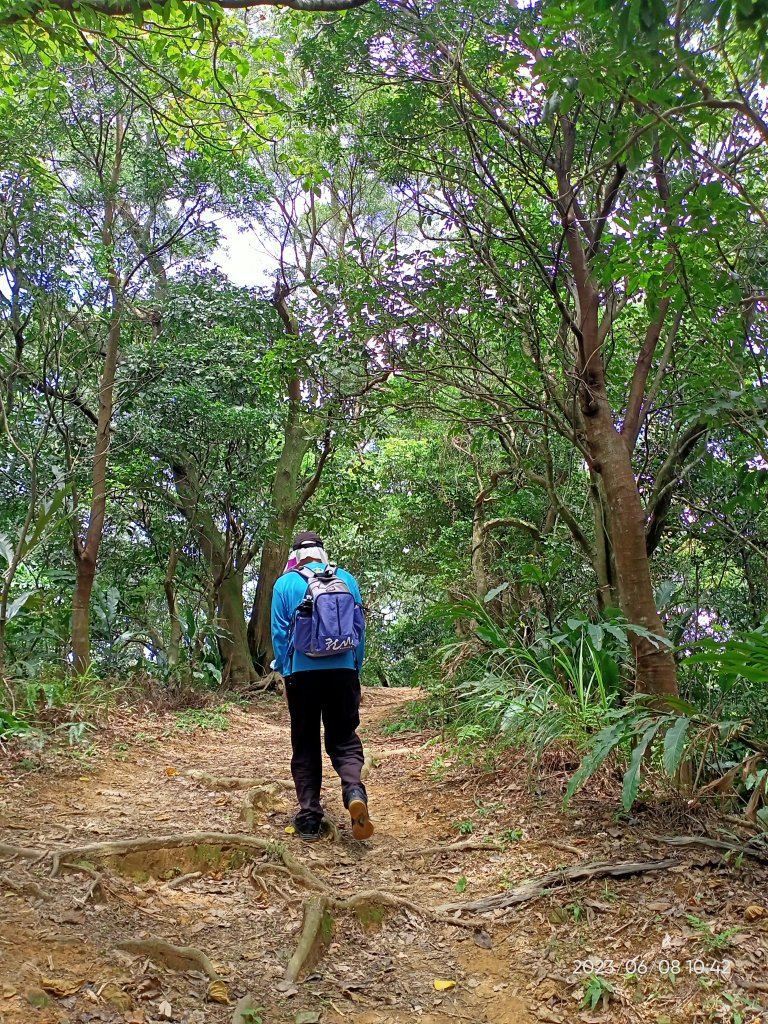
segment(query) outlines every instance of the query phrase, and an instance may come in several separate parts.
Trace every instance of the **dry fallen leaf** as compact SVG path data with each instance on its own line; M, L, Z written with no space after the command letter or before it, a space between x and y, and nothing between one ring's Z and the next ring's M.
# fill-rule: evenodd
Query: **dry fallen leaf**
M9 984L3 984L1 992L2 998L6 999L10 999L18 993L18 989L13 986Z
M211 1001L225 1005L230 1003L228 988L225 982L219 978L210 982L207 991L207 998Z
M169 1020L173 1018L173 1012L171 1004L166 1000L164 1000L159 1003L157 1012L159 1016Z
M178 774L178 769L172 766L165 766L165 773L168 777L172 777Z
M765 907L759 905L753 904L745 908L744 917L749 921L753 921L765 917L768 913Z
M284 831L288 834L295 834L295 830L296 831L294 826L291 825L286 827Z
M84 979L54 978L40 977L40 985L43 990L52 994L58 998L62 998L73 995L78 992L84 983Z
M436 991L446 991L456 987L456 981L447 979L433 979L433 986Z

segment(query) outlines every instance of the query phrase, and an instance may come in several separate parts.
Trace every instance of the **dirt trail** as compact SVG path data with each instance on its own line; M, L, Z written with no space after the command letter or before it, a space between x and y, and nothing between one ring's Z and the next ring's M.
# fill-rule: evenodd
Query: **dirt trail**
M591 1007L588 977L578 977L578 961L592 955L610 958L625 969L627 959L696 956L723 960L725 948L697 946L697 935L681 921L687 906L703 917L728 910L742 922L745 905L761 904L765 873L747 864L736 882L725 868L698 870L708 857L688 857L670 872L587 887L483 918L483 929L454 927L401 904L406 900L426 908L500 892L526 877L594 857L662 857L669 850L650 849L642 830L615 829L602 813L564 819L553 801L529 791L515 770L482 774L472 767L440 770L441 745L420 734L385 737L380 726L414 690L365 690L362 736L377 758L368 781L376 833L367 845L352 840L335 776L327 763L324 796L327 814L340 825L339 838L307 846L287 832L294 807L293 794L278 785L257 792L251 825L241 818L246 791L216 788L224 777L255 777L274 784L289 778L288 719L281 700L266 698L249 711L231 710L227 731L205 728L183 733L173 716L122 724L107 748L64 768L0 777L0 844L51 851L132 838L204 832L249 834L262 848L241 851L215 840L109 858L86 853L52 877L52 859L35 864L31 857L0 859L0 1024L84 1022L211 1024L233 1020L233 1004L248 993L259 1010L241 1017L242 1024L337 1024L448 1024L457 1020L486 1024L545 1022L730 1020L700 1013L709 994L690 972L675 983L652 972L629 989L610 977ZM316 964L310 961L297 985L285 978L302 930L303 907L314 886L341 900L374 889L402 902L386 909L375 901L323 921ZM744 978L760 978L768 965L768 909L737 936L732 971L741 971L741 988L720 976L705 976L713 994L734 990L734 1006L751 1005L740 1020L764 1021L759 984L746 995ZM210 963L165 960L150 943L157 939L203 952ZM433 852L463 839L466 848ZM200 713L200 725L225 724Z

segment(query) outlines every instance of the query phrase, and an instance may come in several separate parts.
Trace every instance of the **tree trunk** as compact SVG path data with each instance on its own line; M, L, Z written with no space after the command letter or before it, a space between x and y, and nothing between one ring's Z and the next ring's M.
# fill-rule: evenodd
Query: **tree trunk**
M297 517L289 515L274 524L274 535L267 538L263 543L259 567L257 587L248 627L248 644L254 664L258 671L266 674L273 656L271 633L271 603L275 583L283 571L290 549L290 535L295 525Z
M109 330L104 355L104 362L99 383L99 404L92 469L92 489L88 523L84 540L76 532L73 539L76 565L76 583L73 597L71 645L74 671L79 674L86 672L90 664L90 601L95 579L97 561L105 524L108 459L111 437L111 425L114 402L114 389L121 337L122 318L125 304L124 283L111 256L107 286L110 302ZM115 156L109 181L106 186L102 240L106 252L111 252L114 245L114 229L117 210L115 197L120 179L125 127L122 115L118 114L115 121Z
M615 426L615 417L608 398L599 319L600 293L591 277L587 253L581 242L575 208L575 197L566 173L558 176L566 241L576 292L578 313L574 331L577 347L577 369L579 381L579 402L592 472L600 475L607 506L607 521L612 543L621 609L629 623L639 625L662 638L665 634L656 607L646 543L645 516L631 461L634 438L622 436ZM636 690L661 696L677 695L676 666L669 648L633 634L632 640L636 658ZM628 404L641 407L637 397L645 379L639 369L643 363L647 375L653 348L646 344L641 352L632 381L632 398ZM564 156L568 161L572 156L572 148ZM658 338L655 321L653 335Z
M96 575L96 563L88 552L76 555L76 582L73 596L71 624L71 646L73 659L72 663L73 671L79 675L87 671L90 664L90 602Z
M484 502L485 490L475 499L472 526L471 547L471 567L473 579L473 588L477 599L482 603L490 588L486 565L486 539L487 533L485 529Z
M302 510L317 488L331 448L331 430L326 431L323 448L312 476L306 481L301 481L301 468L312 441L311 434L307 431L302 414L301 380L296 375L288 384L288 410L282 447L276 468L272 488L273 517L266 532L261 554L257 586L248 626L248 642L254 666L265 674L273 657L271 633L271 607L274 585L283 571L290 548L291 534ZM287 335L297 337L300 330L287 305L288 288L277 281L272 301L280 317Z
M217 624L220 630L219 645L223 660L228 669L228 680L231 685L238 686L246 685L258 678L252 662L248 645L243 596L243 577L241 573L232 572L221 581L218 589Z
M615 568L611 535L606 515L606 501L600 481L600 476L592 471L589 494L593 509L594 521L594 547L593 566L598 582L596 597L598 610L602 612L611 607L619 606L620 602L616 587Z
M631 463L630 453L624 440L615 428L607 402L598 402L594 415L585 416L585 429L594 467L601 475L608 508L608 522L613 543L613 550L621 609L627 620L663 637L664 629L656 608L645 535L645 516ZM636 687L639 692L663 695L677 695L676 669L673 657L668 649L641 637L632 637L637 664Z
M175 545L171 545L168 562L163 584L169 614L170 630L170 637L167 652L168 667L174 668L178 664L181 644L181 626L179 618L177 596L174 581L179 552Z
M227 680L233 686L246 686L257 678L248 647L242 590L243 584L242 573L232 563L231 555L210 511L203 504L198 481L192 469L177 463L171 467L182 510L196 539L211 576L216 596L216 623L220 630L219 647Z

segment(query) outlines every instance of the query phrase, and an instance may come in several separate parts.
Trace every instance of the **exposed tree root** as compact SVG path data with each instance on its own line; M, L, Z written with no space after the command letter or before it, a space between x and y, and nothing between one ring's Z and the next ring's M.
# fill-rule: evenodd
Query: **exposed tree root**
M274 788L275 792L294 789L292 781L286 780L270 780L262 778L215 776L207 772L195 769L186 769L179 774L205 785L212 790L225 792L230 791L266 788Z
M171 889L180 888L189 881L193 881L201 877L203 873L200 871L194 871L172 878L165 882L165 887Z
M31 896L44 901L50 898L41 888L38 884L31 879L24 878L20 880L14 879L7 875L0 875L0 889L13 892L19 895Z
M12 859L34 860L43 859L47 856L47 851L22 847L8 844L0 843L0 857Z
M84 870L79 863L90 858L97 859L117 858L134 853L144 853L154 851L202 847L222 851L226 850L262 853L281 861L294 877L308 888L320 892L328 892L329 886L291 855L283 844L249 835L212 832L195 832L189 833L101 842L57 851L49 851L7 846L0 848L0 854L34 861L51 860L51 876L56 876L63 867L75 867L79 870Z
M231 1024L248 1024L255 1019L259 1006L253 995L247 994L238 1001L234 1008Z
M602 877L626 877L650 871L665 870L679 864L681 859L675 857L649 862L594 862L555 870L524 882L512 890L479 900L462 903L445 904L437 908L438 912L446 913L472 911L483 913L499 909L505 909L513 905L525 902L565 885Z
M303 924L298 944L286 968L285 980L295 982L318 962L333 936L333 918L330 907L337 901L319 895L311 897L304 902Z
M330 837L332 842L341 842L341 834L337 823L331 818L326 815L324 815L321 823L324 829L326 830Z
M144 940L127 940L117 944L117 948L138 955L147 957L157 963L173 970L182 972L193 971L198 971L204 974L213 981L222 979L208 957L201 951L195 947L189 946L177 946L155 937Z
M273 810L281 804L283 788L280 783L270 783L262 785L255 786L247 791L243 799L241 810L241 818L249 829L253 829L257 813Z
M258 881L262 889L266 892L267 886L263 880L263 876L271 874L284 876L293 880L294 877L291 871L282 865L270 862L254 862L248 867L247 876L251 881Z
M398 747L400 748L390 748L379 751L373 751L369 750L364 752L364 763L361 772L361 781L365 781L370 774L374 767L378 766L382 760L389 757L401 755L409 755L422 748Z
M296 982L317 963L333 937L335 918L338 914L353 912L364 927L381 924L386 909L407 910L431 921L461 928L474 929L481 926L481 922L474 920L459 920L394 894L379 890L366 890L343 899L321 894L311 896L305 900L302 930L296 949L286 969L285 981Z
M708 836L661 836L649 834L650 839L671 846L684 846L697 845L704 846L734 854L748 856L757 860L768 863L768 845L758 837L752 840L741 843L736 843L728 841L715 839Z

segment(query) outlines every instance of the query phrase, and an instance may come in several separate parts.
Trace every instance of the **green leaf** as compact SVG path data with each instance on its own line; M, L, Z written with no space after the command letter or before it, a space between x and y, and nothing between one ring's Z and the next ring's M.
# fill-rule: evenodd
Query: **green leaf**
M636 799L639 791L641 766L644 755L662 724L663 720L657 720L650 725L641 736L633 751L629 767L625 773L623 782L622 801L623 806L626 811L630 810Z
M10 566L10 564L14 555L14 548L6 534L0 533L0 554Z
M589 623L587 627L589 636L596 651L601 651L602 649L604 637L604 629L598 624Z
M674 723L667 731L664 738L663 761L665 770L670 777L674 776L680 765L686 746L686 736L692 720L687 717L678 717Z
M566 791L564 802L567 805L578 790L601 765L618 744L628 736L628 724L622 719L617 722L604 728L595 736L592 749L583 761L571 779Z
M37 593L36 589L22 593L13 600L13 601L8 604L6 611L6 621L9 622L15 617L26 603L30 597Z
M488 591L483 599L484 603L488 604L510 587L508 582L505 582L500 585Z

